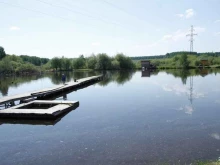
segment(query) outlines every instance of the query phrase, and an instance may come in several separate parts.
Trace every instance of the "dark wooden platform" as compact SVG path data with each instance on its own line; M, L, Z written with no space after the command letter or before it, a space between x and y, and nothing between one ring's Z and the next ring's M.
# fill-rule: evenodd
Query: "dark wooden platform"
M79 106L79 102L77 101L60 101L56 100L50 101L40 100L37 100L27 103L20 104L7 109L1 110L0 111L0 118L5 118L32 119L55 119L60 116L74 109Z
M101 75L97 76L94 76L81 79L76 80L76 83L75 81L66 83L65 84L57 85L51 88L48 88L36 91L23 93L21 94L11 96L7 96L2 98L0 98L0 105L5 104L5 106L6 108L14 105L15 104L14 102L16 101L25 102L26 99L36 98L40 99L38 98L42 99L47 96L55 95L61 92L67 91L67 90L80 88L83 86L92 82L95 82L101 80L103 76Z

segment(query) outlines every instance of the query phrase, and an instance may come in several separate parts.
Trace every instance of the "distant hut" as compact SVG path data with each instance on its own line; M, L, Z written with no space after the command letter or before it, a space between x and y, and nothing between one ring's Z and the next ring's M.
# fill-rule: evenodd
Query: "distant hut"
M154 69L155 67L155 66L151 64L149 60L142 60L141 63L142 70Z
M203 67L205 66L209 66L209 63L207 59L201 59L200 62L200 66L204 66Z

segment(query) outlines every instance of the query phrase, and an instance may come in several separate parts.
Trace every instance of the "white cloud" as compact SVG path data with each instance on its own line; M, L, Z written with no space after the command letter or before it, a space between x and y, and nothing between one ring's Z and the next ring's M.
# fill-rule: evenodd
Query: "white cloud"
M13 31L20 30L20 28L16 26L11 26L9 29Z
M172 35L164 35L162 38L162 40L166 40L164 41L171 39L172 39Z
M216 21L213 22L215 23L220 23L220 20L216 20Z
M176 14L176 16L181 17L179 18L184 18L184 14Z
M176 31L171 34L164 35L161 40L164 41L175 41L175 42L186 38L186 36L189 32L189 31L188 29L182 30L184 29L180 29ZM198 27L194 27L195 33L200 33L205 32L206 29L202 27L196 26Z
M220 104L220 99L218 100L216 100L215 103Z
M192 9L187 9L184 14L180 13L181 14L176 14L176 16L178 16L180 18L186 18L187 19L193 17L195 15L195 11Z
M95 46L99 46L102 45L98 42L94 42L90 45Z
M134 45L134 48L150 48L160 45L158 44L162 44L170 42L177 42L183 40L187 40L186 37L187 34L190 33L189 29L178 29L178 30L172 33L164 35L165 36L161 36L163 37L157 41L147 44L140 44ZM202 33L206 31L206 28L198 26L196 27L194 27L195 33Z
M193 9L187 9L185 12L185 17L188 18L192 17L195 13Z

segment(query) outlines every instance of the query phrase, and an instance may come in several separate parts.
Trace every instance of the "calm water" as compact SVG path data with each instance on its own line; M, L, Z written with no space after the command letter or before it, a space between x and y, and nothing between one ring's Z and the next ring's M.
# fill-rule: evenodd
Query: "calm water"
M220 155L220 74L219 70L202 70L180 71L167 70L167 71L149 73L140 71L134 72L106 72L104 81L80 90L67 94L67 100L79 100L80 105L76 110L72 111L58 121L50 122L12 121L0 120L0 165L66 165L73 164L82 165L86 164L91 165L104 165L133 164L137 165L148 164L189 164L198 160L217 160ZM10 95L52 86L61 82L61 75L51 74L49 75L28 77L8 78L1 79L0 90L1 96ZM68 82L74 78L79 78L101 74L97 72L75 72L67 74ZM63 100L62 96L56 99Z

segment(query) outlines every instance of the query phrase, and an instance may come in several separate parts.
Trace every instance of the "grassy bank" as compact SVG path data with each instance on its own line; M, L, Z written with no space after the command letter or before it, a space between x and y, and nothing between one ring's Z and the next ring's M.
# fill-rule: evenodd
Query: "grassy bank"
M220 68L220 56L210 56L205 54L203 55L197 56L199 55L190 55L183 54L179 53L181 54L177 54L174 56L162 56L163 58L147 59L147 56L146 59L136 60L133 61L136 63L137 68L141 68L141 60L150 60L151 63L159 69L180 69L184 68L184 67L188 69L197 68L203 67L208 68ZM206 65L204 66L203 65L201 62L202 60L206 60ZM183 56L185 55L185 59L183 59Z

